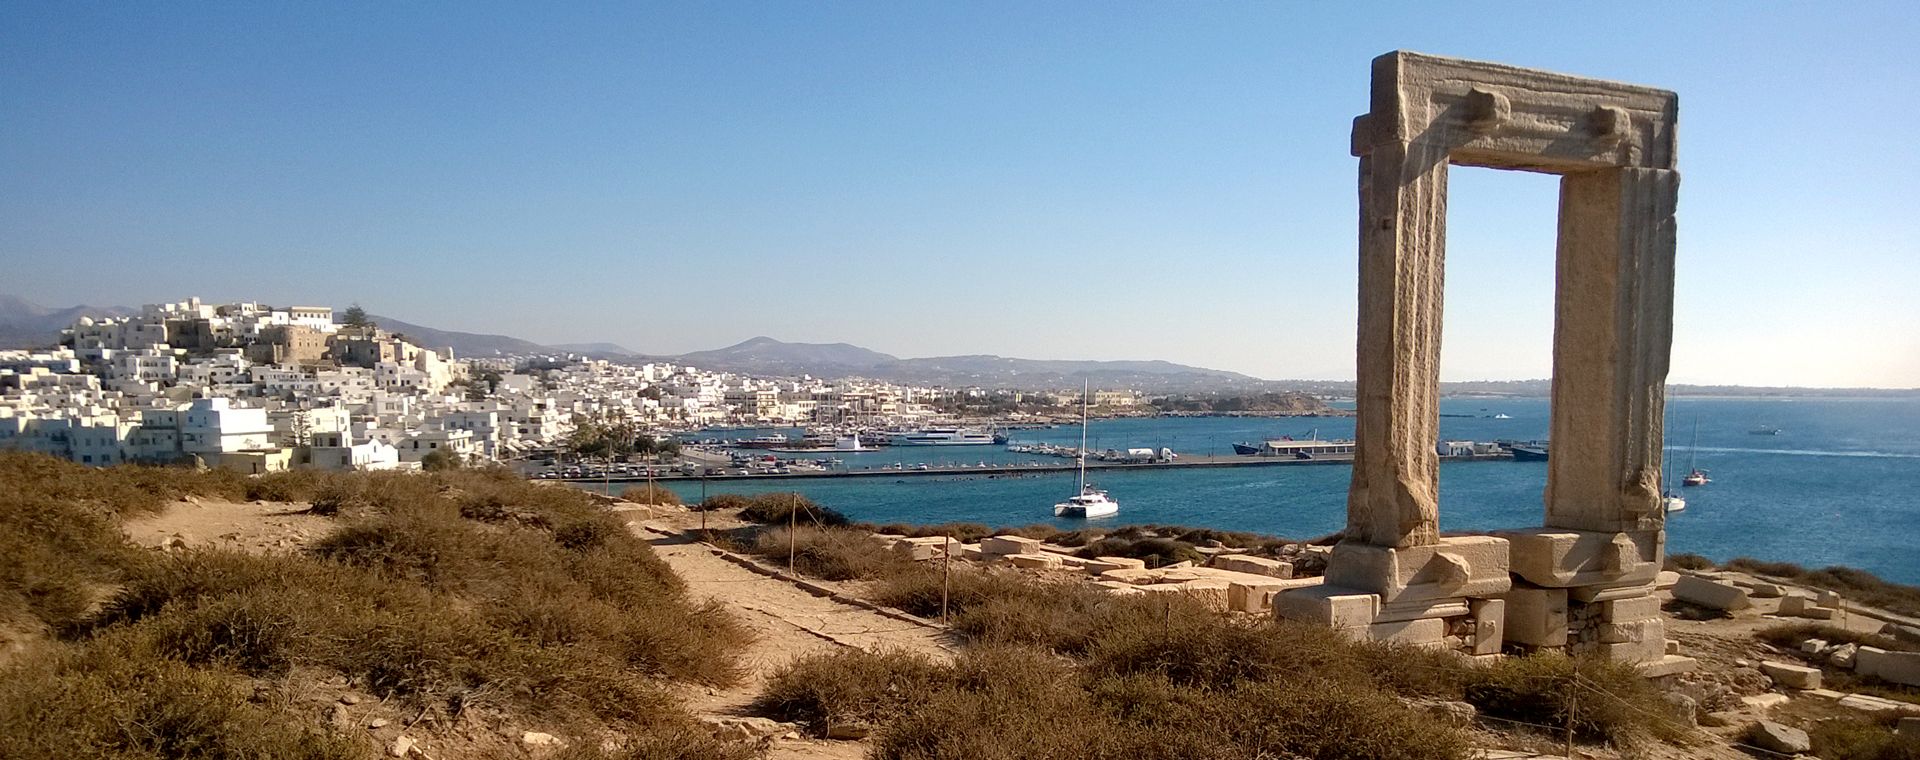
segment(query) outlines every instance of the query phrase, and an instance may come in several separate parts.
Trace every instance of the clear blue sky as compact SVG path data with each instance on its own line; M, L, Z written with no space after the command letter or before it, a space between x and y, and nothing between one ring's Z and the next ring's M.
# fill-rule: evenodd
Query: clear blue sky
M903 356L987 353L1043 358L1160 358L1278 378L1351 378L1355 303L1355 161L1347 151L1350 118L1366 109L1368 60L1396 47L1668 87L1681 95L1682 208L1674 381L1920 387L1920 150L1907 135L1920 120L1920 5L1680 3L1393 5L1314 3L730 3L484 6L476 3L43 4L0 1L0 289L50 306L208 299L347 305L446 329L507 333L543 342L611 340L648 353L712 348L761 334L797 341L847 341ZM1554 182L1542 176L1460 169L1453 177L1444 368L1447 379L1544 377L1550 366Z

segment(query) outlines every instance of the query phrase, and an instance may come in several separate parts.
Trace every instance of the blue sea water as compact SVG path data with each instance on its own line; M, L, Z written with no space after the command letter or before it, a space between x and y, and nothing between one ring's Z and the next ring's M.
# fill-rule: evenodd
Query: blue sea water
M1668 405L1669 458L1676 480L1692 460L1714 478L1709 486L1685 489L1689 509L1668 516L1669 551L1700 553L1718 561L1743 556L1821 566L1836 564L1860 567L1897 582L1920 583L1920 399L1759 399L1671 398ZM1345 463L1309 466L1182 469L1097 473L1095 480L1122 504L1122 514L1097 524L1161 523L1251 531L1299 538L1326 534L1343 527L1350 469ZM1074 474L990 478L982 476L823 479L711 483L709 493L795 490L860 520L905 523L976 522L998 526L1049 523L1071 528L1086 522L1053 519L1050 506L1074 490ZM1441 466L1441 529L1479 530L1540 525L1546 472L1544 462L1460 462ZM1095 448L1166 447L1188 454L1229 454L1231 442L1311 433L1327 438L1351 438L1353 421L1339 418L1151 418L1094 421L1089 429ZM1443 416L1442 436L1451 440L1531 439L1548 437L1547 400L1453 398L1441 403ZM847 455L849 468L876 467L892 462L942 464L1033 461L1037 457L1007 453L999 447L915 447ZM1077 444L1078 427L1014 432L1014 439ZM671 486L684 497L699 498L701 484L685 481ZM1764 424L1782 429L1778 436L1751 435L1748 431ZM1690 447L1698 421L1698 446Z

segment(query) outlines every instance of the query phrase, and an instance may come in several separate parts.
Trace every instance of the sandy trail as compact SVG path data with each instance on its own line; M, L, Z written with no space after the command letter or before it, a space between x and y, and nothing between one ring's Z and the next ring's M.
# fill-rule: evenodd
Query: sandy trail
M716 549L685 534L684 517L672 516L633 523L635 533L652 544L656 552L684 580L693 596L718 600L755 634L755 642L742 653L741 662L747 673L741 683L729 689L698 689L686 695L688 709L702 717L751 716L751 704L771 675L798 658L845 648L916 651L940 659L951 658L954 645L949 632L888 617L864 608L818 596L788 582L758 574L719 556ZM868 745L860 741L776 740L769 749L768 758L863 758Z

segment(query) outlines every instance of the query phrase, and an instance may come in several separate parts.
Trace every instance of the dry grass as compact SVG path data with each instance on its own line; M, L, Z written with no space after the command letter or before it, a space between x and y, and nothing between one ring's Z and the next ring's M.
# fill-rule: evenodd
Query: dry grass
M1920 587L1888 582L1862 570L1841 566L1832 566L1815 570L1791 563L1762 561L1743 557L1734 559L1723 566L1728 569L1781 579L1794 583L1837 592L1849 601L1868 605L1903 615L1920 616Z
M682 501L678 495L667 488L655 484L651 485L628 487L622 491L620 496L622 500L639 504L656 505L680 505Z
M1920 735L1896 735L1893 724L1899 719L1891 716L1880 718L1849 716L1819 721L1810 728L1809 733L1815 755L1825 760L1920 760Z
M792 557L795 571L814 577L835 581L869 579L904 571L912 564L911 560L883 546L864 530L803 526L790 530L784 526L754 530L749 551L782 566Z
M284 497L306 490L339 494L343 526L301 555L254 555L215 549L159 554L131 549L114 524L115 516L157 509L148 499L198 493L234 498L247 492L225 474L136 468L78 469L32 457L0 454L0 470L23 486L0 495L0 612L53 633L46 656L0 675L0 722L36 730L0 732L0 757L341 757L347 748L311 729L313 717L282 714L249 701L248 680L306 672L335 673L384 700L448 714L479 708L589 736L608 731L634 738L607 758L744 757L740 748L713 742L677 707L667 683L729 684L739 677L735 656L748 634L716 605L694 603L665 564L582 491L543 487L489 471L274 479L258 491Z

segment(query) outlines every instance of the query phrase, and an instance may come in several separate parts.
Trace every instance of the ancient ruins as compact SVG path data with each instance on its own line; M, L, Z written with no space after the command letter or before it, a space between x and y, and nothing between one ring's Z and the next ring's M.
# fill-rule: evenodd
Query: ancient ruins
M1494 654L1505 644L1601 652L1658 676L1691 669L1692 660L1671 653L1654 592L1665 555L1660 486L1665 381L1670 353L1675 237L1677 96L1668 91L1501 65L1396 51L1373 60L1370 112L1354 119L1351 152L1360 159L1358 430L1345 538L1332 552L1324 583L1285 591L1272 601L1277 615L1341 628L1366 637ZM1450 165L1543 172L1560 175L1550 461L1543 526L1482 536L1442 537L1438 509L1438 410L1447 183Z

